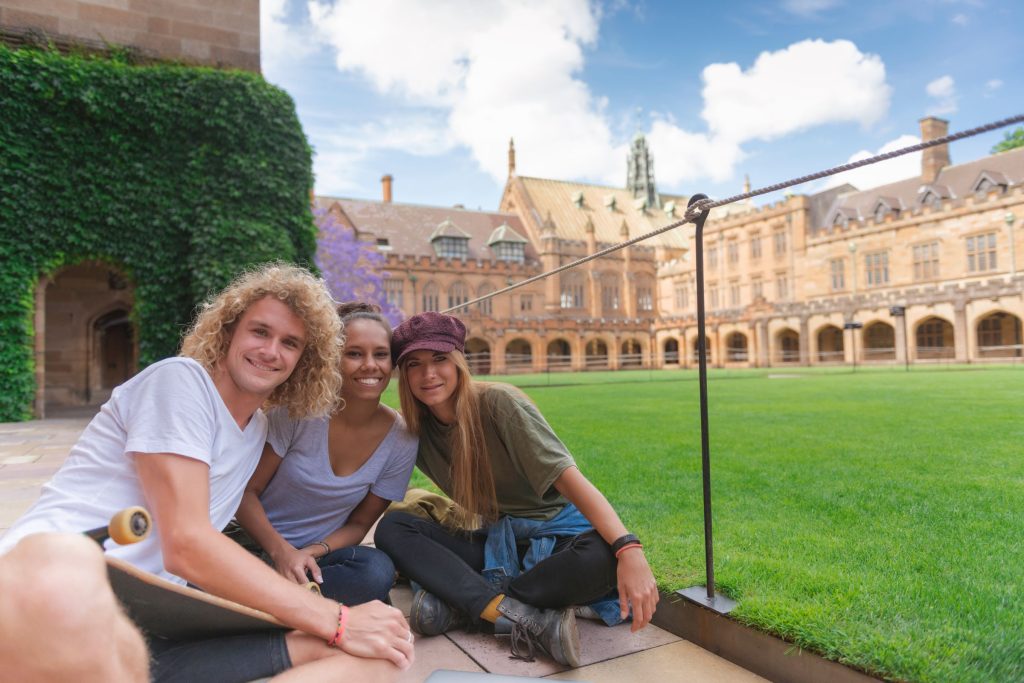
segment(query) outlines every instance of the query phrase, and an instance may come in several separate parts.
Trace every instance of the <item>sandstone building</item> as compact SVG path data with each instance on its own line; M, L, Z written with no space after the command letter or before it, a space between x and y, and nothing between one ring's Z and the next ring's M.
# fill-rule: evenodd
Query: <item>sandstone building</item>
M1024 215L1024 148L953 166L946 145L924 151L921 176L863 191L847 185L808 195L793 195L768 207L742 203L713 210L704 234L708 346L711 363L719 367L1006 360L1021 358L1024 276L1018 273L1016 257L1024 248L1016 217ZM624 188L520 176L515 173L515 149L510 145L508 178L497 213L393 203L390 176L385 176L383 202L319 197L316 202L387 256L389 299L407 314L448 309L680 219L688 198L658 193L654 179L653 159L642 135L632 141ZM696 306L694 226L686 225L581 266L459 310L470 331L469 351L478 372L501 372L640 367L691 366L695 363ZM948 122L928 117L920 122L923 139L945 136Z

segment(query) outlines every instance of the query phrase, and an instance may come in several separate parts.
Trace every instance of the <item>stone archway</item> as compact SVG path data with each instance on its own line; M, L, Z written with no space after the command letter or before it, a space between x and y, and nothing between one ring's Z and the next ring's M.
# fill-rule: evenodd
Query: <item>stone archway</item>
M131 283L117 269L98 261L89 261L66 267L57 272L45 284L37 299L37 320L42 322L41 329L37 328L37 349L42 359L42 371L37 373L39 395L36 402L37 411L45 410L46 406L77 406L98 404L109 398L111 390L132 376L137 370L137 337L129 316L134 303Z
M474 337L466 341L466 359L472 374L477 375L486 375L491 373L491 355L489 343L485 340L480 338Z
M1019 358L1024 355L1024 344L1022 344L1022 324L1020 318L1012 314L1001 311L997 311L989 314L979 319L976 326L978 352L979 358Z
M783 363L798 363L800 359L799 348L799 334L791 328L785 328L776 333L777 347L776 357L778 362Z
M568 341L562 338L558 338L548 343L547 348L546 366L548 370L570 370L572 367L572 354L571 347Z
M635 339L627 339L622 342L619 363L619 368L637 367L641 367L643 363L643 354L642 347L639 341Z
M527 340L520 338L516 338L507 343L505 350L505 356L506 370L509 372L527 372L532 370L532 348L530 344Z
M865 326L863 330L863 361L895 360L895 332L892 325L882 322L873 322Z
M826 325L817 332L817 360L823 363L827 363L831 362L835 363L844 361L844 345L843 330L834 325Z
M745 362L749 360L748 340L746 335L741 332L732 332L726 338L726 353L728 362Z
M608 345L602 339L592 339L586 343L585 352L585 365L586 369L608 369L609 365Z
M951 359L955 358L955 346L953 325L947 320L936 316L932 316L923 320L917 324L915 332L915 351L917 360L928 360Z
M663 348L663 364L680 364L679 341L674 338L669 338L664 341Z

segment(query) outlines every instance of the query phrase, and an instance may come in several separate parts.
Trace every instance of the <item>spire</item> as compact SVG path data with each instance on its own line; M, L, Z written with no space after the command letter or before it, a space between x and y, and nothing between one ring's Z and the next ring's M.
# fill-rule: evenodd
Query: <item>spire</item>
M653 157L648 149L644 135L638 132L633 138L627 162L627 180L626 187L632 194L634 198L646 200L647 207L656 208L661 208L660 199L655 186Z
M514 139L510 137L508 153L508 176L511 177L515 175L516 171L516 163L515 154Z
M751 185L750 181L749 174L745 174L744 176L743 193L749 193L751 190Z

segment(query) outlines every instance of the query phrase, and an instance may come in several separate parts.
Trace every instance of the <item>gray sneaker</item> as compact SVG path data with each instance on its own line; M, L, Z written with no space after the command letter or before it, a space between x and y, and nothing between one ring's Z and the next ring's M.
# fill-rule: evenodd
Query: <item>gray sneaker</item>
M436 596L424 590L420 589L415 593L410 610L409 623L413 631L423 636L436 636L456 628L464 627L468 622L468 618Z

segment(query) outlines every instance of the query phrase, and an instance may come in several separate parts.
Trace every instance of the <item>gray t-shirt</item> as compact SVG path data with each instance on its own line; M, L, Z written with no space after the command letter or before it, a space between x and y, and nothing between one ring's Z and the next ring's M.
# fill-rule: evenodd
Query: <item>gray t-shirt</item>
M338 476L332 471L328 451L328 417L296 421L289 418L286 409L273 409L268 414L270 427L267 441L282 460L280 467L259 498L271 523L281 536L295 547L302 547L324 538L345 524L353 509L370 493L387 500L400 500L404 497L416 458L418 439L408 432L404 420L397 413L393 425L375 451L359 470L348 476Z

